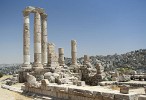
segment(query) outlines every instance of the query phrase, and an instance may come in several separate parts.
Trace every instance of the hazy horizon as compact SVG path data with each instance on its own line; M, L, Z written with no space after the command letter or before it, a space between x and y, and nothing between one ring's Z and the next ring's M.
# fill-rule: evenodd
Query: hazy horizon
M59 47L64 48L65 53L65 57L71 57L70 48L71 47L70 42L73 39L77 40L77 53L79 58L85 54L90 56L97 55L112 55L116 53L121 54L132 51L142 49L146 49L146 7L146 1L142 0L138 1L139 0L102 0L104 1L96 0L62 0L64 1L58 0L49 1L45 0L33 0L29 1L19 0L15 0L11 1L7 0L2 0L0 3L0 9L1 13L0 20L1 24L0 25L0 44L1 48L0 53L0 64L4 64L23 63L23 16L22 11L28 6L40 7L45 9L45 11L48 15L48 42L53 42L56 46L56 52ZM33 60L33 18L33 14L30 15L31 51L31 63Z

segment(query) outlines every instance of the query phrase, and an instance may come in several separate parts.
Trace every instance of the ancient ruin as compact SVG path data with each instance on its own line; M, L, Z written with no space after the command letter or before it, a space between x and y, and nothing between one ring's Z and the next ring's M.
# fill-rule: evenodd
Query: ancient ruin
M59 62L58 60L60 66L64 66L65 65L64 58L64 49L62 48L60 48L58 49L59 53L59 60L58 58Z
M76 40L71 40L71 64L68 66L66 65L64 57L65 52L64 48L58 48L58 53L56 53L55 48L55 44L47 41L47 15L44 10L44 9L36 7L32 7L30 6L25 8L23 12L24 18L23 44L23 57L24 59L23 64L20 71L19 72L19 82L25 83L23 87L22 85L22 90L25 92L31 92L43 95L49 96L62 100L146 100L146 97L143 95L139 95L139 93L134 92L130 93L130 88L132 88L132 86L137 87L142 87L146 86L146 84L132 83L129 82L130 76L116 70L115 69L113 73L109 70L105 71L105 67L106 68L103 64L108 62L97 60L90 60L94 58L87 55L84 55L83 60L82 62L78 63L77 54L77 44ZM30 62L30 36L29 15L30 13L34 13L34 61L32 65ZM103 87L108 85L109 86L116 86L119 88L116 90L112 90L108 88L103 88ZM136 75L131 75L131 79L135 79ZM141 79L142 81L142 76Z
M51 67L55 66L54 67L59 65L58 62L58 56L56 52L55 51L55 44L51 43L48 43L48 65L47 63L48 67L49 67L53 66Z
M23 52L24 62L22 67L23 69L27 69L31 68L30 61L30 31L29 33L30 29L29 24L30 24L29 19L29 15L30 13L34 13L34 62L32 66L33 69L42 69L45 64L46 66L47 62L47 15L44 11L44 9L40 8L31 7L27 7L23 12L24 19L24 23L23 38Z

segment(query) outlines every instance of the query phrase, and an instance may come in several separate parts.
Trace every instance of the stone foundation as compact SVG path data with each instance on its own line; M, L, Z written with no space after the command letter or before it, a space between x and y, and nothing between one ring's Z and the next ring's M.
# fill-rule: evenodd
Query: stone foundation
M60 100L137 100L137 97L139 97L135 94L122 94L118 92L101 92L101 91L97 89L97 91L89 89L85 89L82 87L81 89L81 86L76 86L75 88L75 86L59 85L54 85L50 84L48 85L44 85L37 88L35 87L28 87L22 86L22 90L26 92L31 92L43 95L52 97L57 98ZM140 98L139 100L141 100ZM144 100L143 98L142 100Z
M140 95L138 98L138 100L146 100L146 95Z
M30 70L32 69L27 69L19 71L18 75L19 73L19 80L18 78L19 82L19 83L23 83L26 82L26 74L32 71Z
M142 87L146 86L146 84L143 82L138 82L138 84L135 80L135 83L133 80L133 83L129 82L118 82L113 84L122 85L128 85L134 87Z

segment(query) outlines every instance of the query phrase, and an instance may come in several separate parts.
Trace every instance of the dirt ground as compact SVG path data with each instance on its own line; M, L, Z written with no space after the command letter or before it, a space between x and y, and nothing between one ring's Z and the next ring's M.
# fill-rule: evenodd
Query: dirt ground
M1 86L0 86L0 96L0 100L35 100L29 97L27 97L21 94L5 89L2 89ZM3 83L2 82L1 80L3 80L12 76L5 76L1 78L0 77L0 85ZM22 85L18 84L15 86L18 87Z

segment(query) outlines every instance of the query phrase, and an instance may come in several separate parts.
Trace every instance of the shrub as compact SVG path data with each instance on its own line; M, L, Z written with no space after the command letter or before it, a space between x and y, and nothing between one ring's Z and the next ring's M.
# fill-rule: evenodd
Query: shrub
M0 78L4 76L2 75L4 74L0 73Z

